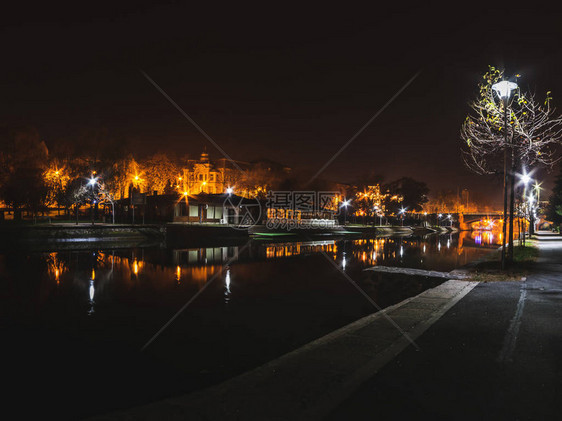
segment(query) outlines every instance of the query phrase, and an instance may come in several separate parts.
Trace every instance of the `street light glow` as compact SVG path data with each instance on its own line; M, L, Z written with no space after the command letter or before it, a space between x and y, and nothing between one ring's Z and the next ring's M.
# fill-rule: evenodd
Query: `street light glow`
M507 81L502 81L492 85L492 89L496 92L501 99L508 99L510 96L512 91L518 88L518 86L516 83Z
M93 177L89 179L88 185L94 186L97 182L97 178L96 178Z
M226 190L226 191L228 194L232 194L233 193L233 189L232 187L228 187Z

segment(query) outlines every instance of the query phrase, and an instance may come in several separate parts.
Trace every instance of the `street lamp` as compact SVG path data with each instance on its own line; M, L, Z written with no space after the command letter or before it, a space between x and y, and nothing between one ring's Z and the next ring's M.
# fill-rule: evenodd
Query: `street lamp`
M401 208L399 212L399 214L401 214L402 215L401 220L401 226L403 226L404 217L405 213L405 208Z
M447 218L449 219L450 223L450 225L448 226L452 227L452 215L450 214L448 214Z
M226 190L226 191L230 196L233 192L233 188L232 187L228 187Z
M528 206L525 202L525 199L527 195L527 186L532 180L530 175L532 172L528 174L524 167L521 175L519 175L520 181L524 186L522 198L523 204L525 204L525 221L527 216L527 208L529 211L529 217L530 223L532 218L531 211L531 202L530 200L532 196L529 194ZM523 234L523 241L525 241L526 231L526 226L525 228ZM529 229L529 234L532 235L531 223ZM526 225L526 221L525 224Z
M437 215L437 225L439 228L440 224L440 219L442 216L442 214L440 213L438 214Z
M347 215L347 208L350 204L350 200L344 200L342 203L341 207L345 208L344 209L344 226L346 225Z
M517 89L518 87L517 83L506 81L502 81L492 85L492 89L502 101L504 110L504 185L504 208L503 217L504 221L503 228L502 244L501 259L501 266L503 270L505 267L506 243L506 237L507 205L507 148L506 146L508 141L507 126L508 125L507 112L508 102L512 91Z
M94 206L96 203L96 201L94 199L94 190L95 186L97 183L97 177L93 177L93 175L89 180L88 185L91 186L92 190L92 200L93 202L91 206L91 211L92 225L94 225Z

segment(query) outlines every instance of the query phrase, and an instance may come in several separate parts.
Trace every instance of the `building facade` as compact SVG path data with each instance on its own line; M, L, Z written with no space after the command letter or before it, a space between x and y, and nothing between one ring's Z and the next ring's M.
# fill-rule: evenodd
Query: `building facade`
M213 162L209 159L209 155L204 151L198 160L188 160L186 167L182 169L181 184L183 191L190 195L203 193L212 194L221 194L227 192L228 188L234 186L240 175L238 170L234 168L228 160L223 158Z

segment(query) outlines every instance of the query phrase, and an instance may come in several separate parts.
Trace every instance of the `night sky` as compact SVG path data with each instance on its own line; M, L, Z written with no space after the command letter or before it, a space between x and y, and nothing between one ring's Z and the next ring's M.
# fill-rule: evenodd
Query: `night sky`
M313 174L346 142L418 71L419 76L330 166L322 176L345 183L365 173L382 173L388 181L403 175L427 182L431 190L466 188L498 203L501 199L499 181L470 174L461 164L459 130L480 78L490 64L506 69L506 75L521 73L520 84L542 95L549 89L562 111L562 73L561 14L552 10L513 10L508 13L487 7L469 6L447 10L420 1L416 7L381 8L371 1L368 8L341 2L336 9L324 5L306 7L286 2L196 6L170 2L158 5L147 2L112 4L76 2L58 9L45 5L3 11L0 126L35 126L48 145L71 140L85 129L105 128L114 139L124 139L140 156L160 151L172 154L197 156L205 146L215 159L222 156L140 73L145 70L232 158L243 161L268 158Z

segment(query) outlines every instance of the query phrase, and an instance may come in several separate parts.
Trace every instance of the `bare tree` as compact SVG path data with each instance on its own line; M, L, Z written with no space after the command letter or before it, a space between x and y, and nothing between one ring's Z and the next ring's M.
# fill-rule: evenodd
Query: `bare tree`
M562 118L555 116L556 111L552 104L551 92L547 92L544 103L539 102L535 94L522 92L519 88L514 92L511 101L501 101L495 97L493 85L504 79L503 71L490 66L489 70L483 76L483 80L479 85L479 93L476 99L469 104L472 111L465 120L461 128L461 137L463 141L462 156L467 167L478 174L500 174L503 166L505 199L507 201L508 169L511 195L510 202L509 235L509 257L513 257L513 223L515 187L515 173L519 165L550 167L560 159L559 148L562 138ZM506 210L507 202L504 201L504 213L507 214Z
M479 86L479 94L476 99L469 104L472 112L465 120L461 128L461 138L463 142L462 154L464 161L468 168L479 174L498 174L503 164L502 157L505 149L512 150L516 161L523 163L529 166L539 165L550 167L559 160L558 147L562 139L562 120L560 116L555 116L556 111L552 104L552 98L548 91L543 104L538 100L535 94L522 92L519 88L514 94L513 99L507 109L508 119L506 128L504 120L504 103L496 99L492 86L503 79L503 72L491 66L489 71L483 75L483 81ZM505 133L507 129L507 144Z

